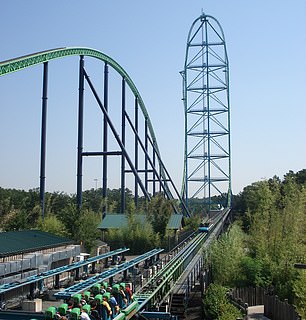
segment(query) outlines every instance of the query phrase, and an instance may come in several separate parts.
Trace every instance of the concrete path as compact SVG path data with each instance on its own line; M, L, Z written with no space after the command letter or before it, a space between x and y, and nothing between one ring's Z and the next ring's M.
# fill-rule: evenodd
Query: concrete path
M248 307L248 314L247 319L255 319L260 320L266 320L270 319L266 317L264 315L264 307L263 305L260 305L256 306Z

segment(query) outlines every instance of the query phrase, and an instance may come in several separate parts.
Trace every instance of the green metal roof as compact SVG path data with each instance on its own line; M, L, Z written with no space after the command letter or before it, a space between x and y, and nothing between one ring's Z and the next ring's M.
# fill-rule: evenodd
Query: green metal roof
M31 252L45 249L74 243L73 241L50 233L44 232L37 230L23 230L25 231L20 231L0 232L0 244L1 242L0 250L0 257L4 257L19 254Z
M128 223L127 215L123 214L106 214L101 223L98 227L100 229L116 229L125 227Z
M167 227L169 229L178 229L182 226L183 220L183 215L179 214L172 214L170 217Z
M98 228L102 230L111 229L117 229L125 227L128 225L128 216L125 214L106 214L106 215L102 221ZM178 229L182 226L182 223L183 215L179 214L172 214L170 217L167 227L167 229L177 230ZM146 215L144 214L136 214L135 217L141 224L144 224L146 220Z

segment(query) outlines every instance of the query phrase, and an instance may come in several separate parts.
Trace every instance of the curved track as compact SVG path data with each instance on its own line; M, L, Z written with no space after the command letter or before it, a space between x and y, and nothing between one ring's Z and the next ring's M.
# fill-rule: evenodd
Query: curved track
M169 199L175 198L170 190L170 186L174 192L180 199L184 210L184 214L188 216L190 215L187 208L181 198L167 170L162 161L155 134L152 123L142 98L136 86L126 71L113 59L107 55L95 49L78 47L62 47L39 52L8 60L0 62L0 76L15 72L40 64L44 64L52 60L72 56L89 57L103 61L106 65L112 67L122 78L125 86L126 82L134 97L137 105L141 110L145 121L145 125L149 134L145 133L147 140L143 143L138 134L138 124L134 125L126 111L122 112L124 136L122 132L122 141L120 140L119 135L112 126L112 122L108 117L107 112L99 98L84 68L82 72L86 79L94 96L107 120L104 120L111 129L120 147L121 151L112 154L111 152L107 153L108 149L103 152L88 152L82 153L78 151L78 171L77 175L80 182L82 176L81 171L82 161L80 160L83 156L96 155L104 155L104 157L122 152L130 167L131 171L137 178L139 185L147 198L150 199L148 188L148 176L152 171L154 187L153 194L155 194L155 182L160 183L164 192ZM138 170L133 164L125 149L125 124L126 120L130 126L135 137L135 142L135 158L138 158L138 144L141 148L145 158L145 170ZM82 110L79 121L79 136L78 143L82 144L83 116L83 92L79 97L79 108ZM46 114L42 122L42 142L45 138L45 130ZM78 205L81 205L81 181L78 185ZM139 177L139 172L145 172L145 181L144 186ZM125 92L122 87L122 99L124 99L122 109L125 109ZM45 168L44 161L45 152L42 152L41 162L42 162L41 168ZM152 157L148 153L148 145L153 146ZM44 177L43 171L41 174L41 189L43 189ZM130 171L122 167L121 176ZM78 150L82 150L83 146L78 145ZM43 96L43 101L47 100L47 96ZM42 145L42 151L45 147L45 141ZM156 162L159 166L159 169L155 164L155 156ZM82 84L84 86L84 79L81 80ZM175 213L179 211L174 207ZM107 132L104 128L104 136ZM122 185L122 191L126 187ZM45 80L44 83L44 90L47 91L45 88ZM104 186L105 191L108 186ZM135 116L135 124L136 122L136 114ZM85 91L82 88L81 92Z
M148 122L150 133L152 137L154 146L158 149L157 143L153 127L144 103L142 98L134 83L126 71L113 59L107 55L97 50L89 48L75 47L64 47L62 48L57 48L35 53L12 59L0 62L0 76L11 73L36 65L41 64L48 61L65 57L70 56L79 56L81 55L95 58L102 61L107 63L119 73L125 79L134 95L138 98L139 105L144 115Z

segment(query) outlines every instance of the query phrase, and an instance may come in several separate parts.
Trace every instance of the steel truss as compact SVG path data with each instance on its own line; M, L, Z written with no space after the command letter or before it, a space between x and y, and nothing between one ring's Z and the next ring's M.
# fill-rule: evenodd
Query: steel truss
M211 16L203 14L193 22L188 35L184 69L181 73L183 78L183 98L185 114L185 142L184 165L184 178L182 188L182 194L187 207L189 198L203 198L206 208L210 211L221 206L230 207L231 185L230 133L229 77L229 68L224 33L218 21Z

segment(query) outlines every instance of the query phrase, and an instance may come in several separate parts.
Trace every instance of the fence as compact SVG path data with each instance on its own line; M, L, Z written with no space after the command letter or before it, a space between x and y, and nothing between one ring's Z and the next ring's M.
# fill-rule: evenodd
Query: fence
M297 312L295 308L295 306L288 304L288 300L283 301L279 300L278 296L265 295L264 298L264 315L269 318L273 320L301 320L302 318Z
M246 303L250 306L263 305L264 303L264 299L265 291L263 288L259 287L247 287L243 288L235 288L230 291L229 294L230 299L234 301L239 303L240 300L243 304Z
M244 314L247 314L247 310L248 306L264 305L264 315L268 318L272 320L301 320L302 318L297 312L294 306L289 304L287 300L283 301L279 300L278 296L274 295L270 295L266 293L264 288L258 287L248 287L244 288L237 288L231 289L228 295L234 304L242 310Z

